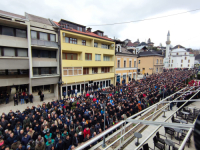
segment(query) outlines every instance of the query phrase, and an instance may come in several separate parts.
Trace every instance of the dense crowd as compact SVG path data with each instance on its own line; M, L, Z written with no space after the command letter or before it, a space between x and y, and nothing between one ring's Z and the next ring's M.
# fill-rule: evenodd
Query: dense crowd
M82 95L77 96L72 95L64 100L59 100L46 103L37 106L27 107L27 109L22 112L18 111L14 112L11 109L8 114L4 113L1 115L0 130L0 144L1 150L7 150L11 149L16 150L67 150L73 149L81 143L86 141L99 134L104 130L104 113L106 117L105 124L106 122L105 129L106 129L116 124L121 120L138 112L157 102L162 98L167 96L181 89L186 86L184 80L194 74L193 70L180 71L178 70L172 70L159 74L147 75L144 79L137 81L131 81L130 83L111 87L106 89L95 90L91 89ZM87 149L102 140L102 139L91 144ZM104 100L106 105L106 111L104 112Z

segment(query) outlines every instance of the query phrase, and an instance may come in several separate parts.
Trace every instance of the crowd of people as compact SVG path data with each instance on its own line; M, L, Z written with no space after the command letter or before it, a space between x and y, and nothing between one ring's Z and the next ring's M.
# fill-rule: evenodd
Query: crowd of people
M110 127L116 124L121 120L138 112L157 102L162 98L167 96L183 88L186 86L184 80L194 74L195 70L188 70L184 71L175 70L157 74L149 75L143 79L136 81L131 81L130 83L111 87L106 89L94 90L92 89L81 95L73 97L73 101L70 94L67 98L46 103L36 106L28 107L22 112L18 111L14 112L11 109L9 113L4 113L1 115L0 130L0 144L1 150L7 150L11 149L16 150L68 150L73 149L83 142L85 142L99 134L101 134L104 130L104 114L106 118L105 123L105 130ZM85 149L88 149L103 139L100 139ZM106 110L104 113L104 102L106 103Z

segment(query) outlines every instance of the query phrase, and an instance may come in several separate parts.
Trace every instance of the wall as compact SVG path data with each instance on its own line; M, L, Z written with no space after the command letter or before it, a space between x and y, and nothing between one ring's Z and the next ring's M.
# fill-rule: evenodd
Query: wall
M11 58L13 57L8 58L10 57L6 57L2 56L4 57L0 57L1 58L0 61L0 67L2 70L5 69L29 69L29 62L28 57L15 57Z
M146 73L151 74L153 73L153 70L148 68L153 68L153 63L154 65L153 58L154 57L150 56L148 57L140 57L137 59L138 63L138 69L140 69L140 73L142 74ZM145 72L143 72L143 68L145 68ZM139 61L140 59L140 63L139 65Z
M13 47L20 48L28 48L28 42L27 38L23 38L11 36L4 35L0 35L0 45L3 46Z

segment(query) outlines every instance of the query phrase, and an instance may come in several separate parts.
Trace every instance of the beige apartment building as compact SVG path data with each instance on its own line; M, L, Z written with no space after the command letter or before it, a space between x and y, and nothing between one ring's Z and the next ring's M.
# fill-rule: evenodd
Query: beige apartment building
M138 54L138 60L137 58L138 64L138 68L141 74L143 74L143 75L148 73L149 74L159 73L163 72L163 62L164 56L157 53L153 51L144 51L146 52L142 52Z

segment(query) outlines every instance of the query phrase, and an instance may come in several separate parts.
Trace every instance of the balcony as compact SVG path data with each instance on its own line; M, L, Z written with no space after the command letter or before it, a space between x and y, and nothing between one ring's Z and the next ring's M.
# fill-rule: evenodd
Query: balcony
M137 70L137 68L135 67L127 67L123 68L125 67L119 67L121 68L116 68L116 71L125 70Z
M32 58L32 66L35 67L51 67L55 66L55 67L59 65L57 59L55 58Z
M88 60L83 60L85 61L81 60L62 60L62 67L79 67L83 66L84 67L98 67L103 66L101 67L108 66L114 66L114 61L98 61L90 60L92 61Z
M106 73L90 74L85 75L69 76L63 76L62 79L64 82L64 84L68 83L67 84L71 83L80 82L92 81L99 80L114 78L115 73L113 72L109 72L111 73Z
M3 69L29 69L29 61L28 57L6 57L2 56L4 57L0 57L0 68Z
M28 48L28 42L27 38L15 37L14 36L0 35L0 44L1 46L14 47L19 48L17 47L24 48Z
M31 44L32 46L43 47L56 48L58 48L58 43L50 41L46 41L34 39L31 39Z
M91 46L88 46L76 44L66 43L62 43L62 51L71 51L78 52L93 53L97 53L101 54L114 55L115 53L115 51L111 49L107 49L99 48Z

